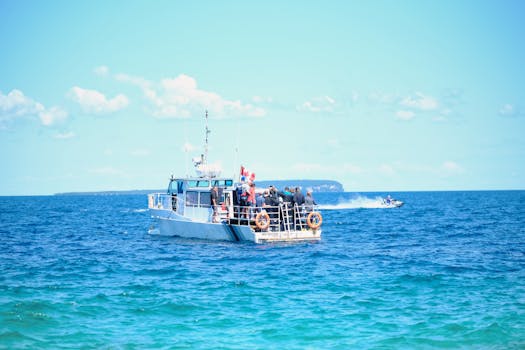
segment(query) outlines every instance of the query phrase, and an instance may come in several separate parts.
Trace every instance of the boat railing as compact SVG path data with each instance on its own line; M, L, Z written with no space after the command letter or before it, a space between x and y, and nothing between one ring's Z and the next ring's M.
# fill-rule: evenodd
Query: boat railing
M202 203L185 200L183 197L176 194L158 193L148 194L148 206L150 209L169 210L192 220L203 222L209 221L211 217L211 205L207 203Z
M148 196L148 209L161 209L176 210L178 204L181 200L177 196L169 194L163 193L149 193Z
M277 206L271 206L265 205L261 207L251 206L230 206L223 202L215 208L215 214L212 205L205 203L189 203L175 194L158 193L148 194L148 207L152 209L171 210L180 213L186 217L197 219L201 221L222 222L234 225L244 225L249 226L258 231L300 231L311 228L308 223L308 217L311 212L318 212L318 206L292 205L286 202L282 203Z
M175 194L157 193L153 193L148 195L148 209L161 209L177 211L177 208L184 205L184 200L176 195Z
M283 203L277 206L266 206L261 207L245 206L233 206L233 214L223 210L218 210L220 221L225 221L229 224L240 225L248 225L258 231L300 231L312 228L308 224L308 217L310 213L318 211L318 206L316 205L310 207L294 205Z

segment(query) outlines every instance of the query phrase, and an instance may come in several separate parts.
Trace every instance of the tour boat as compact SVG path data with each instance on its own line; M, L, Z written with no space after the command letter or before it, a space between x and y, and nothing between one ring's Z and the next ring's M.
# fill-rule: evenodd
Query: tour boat
M234 177L220 177L220 171L212 165L207 163L208 149L208 115L206 111L206 133L204 153L199 159L194 159L196 175L192 177L171 177L166 193L153 193L148 195L148 207L156 226L153 231L161 235L210 240L233 241L247 241L256 243L275 242L316 241L321 240L321 231L322 217L316 206L312 207L284 202L272 206L264 205L259 207L251 206L242 206L238 197L240 181L235 181ZM217 204L212 206L211 195L213 186L217 186Z

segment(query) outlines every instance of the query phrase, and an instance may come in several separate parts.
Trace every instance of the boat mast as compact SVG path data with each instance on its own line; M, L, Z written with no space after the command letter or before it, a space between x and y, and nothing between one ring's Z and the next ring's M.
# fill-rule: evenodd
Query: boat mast
M205 139L205 145L203 159L203 164L207 164L208 152L208 136L211 131L209 130L208 125L208 111L206 110L205 118L206 120Z

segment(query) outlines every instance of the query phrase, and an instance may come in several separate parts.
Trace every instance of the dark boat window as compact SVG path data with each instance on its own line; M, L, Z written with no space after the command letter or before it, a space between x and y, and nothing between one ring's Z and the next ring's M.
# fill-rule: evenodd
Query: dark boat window
M210 192L200 192L200 206L205 207L209 207L211 204L211 196Z
M186 194L186 206L191 207L199 206L198 205L198 195L199 193L195 191L187 191Z

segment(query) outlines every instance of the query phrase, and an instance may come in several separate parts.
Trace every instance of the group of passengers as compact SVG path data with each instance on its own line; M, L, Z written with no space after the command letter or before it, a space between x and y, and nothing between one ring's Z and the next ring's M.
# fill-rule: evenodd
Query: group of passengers
M271 185L262 192L255 192L255 183L251 182L241 182L236 191L238 205L242 208L241 213L245 218L252 217L255 212L259 212L265 210L270 214L272 213L277 214L280 205L285 204L290 211L297 205L300 208L304 206L305 210L309 212L313 211L315 205L317 205L312 195L312 191L307 191L306 196L302 193L300 187L285 187L283 191L279 191L275 186Z
M234 216L253 219L256 213L264 210L272 217L277 217L279 208L282 204L287 206L290 215L293 215L296 204L300 209L304 208L306 212L312 212L316 203L312 195L312 191L308 190L305 196L299 187L285 187L283 191L279 191L275 186L271 185L263 191L256 191L255 182L241 181L234 194ZM213 222L218 222L218 210L220 206L220 201L221 195L217 186L213 186L210 195L211 205L213 212Z

